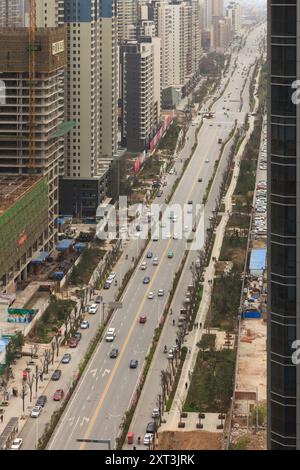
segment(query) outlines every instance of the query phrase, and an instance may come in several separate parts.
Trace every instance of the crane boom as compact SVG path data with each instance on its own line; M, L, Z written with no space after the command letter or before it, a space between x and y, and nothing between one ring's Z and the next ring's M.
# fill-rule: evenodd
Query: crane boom
M29 38L29 169L35 168L36 162L36 137L35 133L36 117L36 51L36 4L35 0L30 0L30 15Z

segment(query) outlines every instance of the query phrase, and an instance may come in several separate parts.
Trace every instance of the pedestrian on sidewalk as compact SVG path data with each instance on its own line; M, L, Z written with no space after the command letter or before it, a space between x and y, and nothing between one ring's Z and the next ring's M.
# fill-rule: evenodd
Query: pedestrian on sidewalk
M188 383L186 381L185 385L185 389L189 388L188 387Z
M188 348L189 354L191 354L191 347Z
M3 415L2 413L0 417L1 423L3 423Z
M200 330L202 327L202 323L200 321Z
M175 326L175 319L173 319L173 326Z

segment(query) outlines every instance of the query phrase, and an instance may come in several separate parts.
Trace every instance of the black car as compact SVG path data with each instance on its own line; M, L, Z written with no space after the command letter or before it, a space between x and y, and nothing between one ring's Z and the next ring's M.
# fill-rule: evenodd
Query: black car
M70 363L71 359L71 354L69 353L65 353L62 359L62 364L66 364Z
M199 182L201 183L203 181L202 178L199 178L198 181Z
M144 284L149 284L150 282L150 277L146 276L145 278L144 276L143 283Z
M153 253L152 252L148 252L146 257L149 259L151 259L153 257Z
M36 402L36 405L34 406L40 406L44 407L47 401L47 396L43 395L41 397L40 395Z
M110 354L110 358L114 358L113 359L117 358L119 352L118 349L115 348L111 350Z
M101 296L97 296L95 300L96 305L97 304L101 304L102 302L102 297Z
M52 375L51 380L56 381L58 381L61 377L62 373L61 370L58 369L54 371Z
M82 337L82 333L81 332L77 332L74 334L74 338L75 338L79 341L80 341Z
M153 434L156 432L156 425L154 421L147 423L146 433Z
M111 284L106 282L103 287L105 290L106 290L110 289L111 285Z
M133 358L130 362L130 369L136 369L138 366L138 360L134 359Z

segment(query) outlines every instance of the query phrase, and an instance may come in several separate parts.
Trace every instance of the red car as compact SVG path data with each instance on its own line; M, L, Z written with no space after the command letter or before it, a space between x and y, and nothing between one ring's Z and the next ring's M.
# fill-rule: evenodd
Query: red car
M147 317L143 315L144 316L140 316L139 323L141 324L145 324L147 320Z
M69 347L72 348L76 348L78 345L78 340L75 338L71 338L69 341Z
M63 399L64 395L64 391L61 389L57 389L55 393L54 392L53 400L56 401L61 401Z

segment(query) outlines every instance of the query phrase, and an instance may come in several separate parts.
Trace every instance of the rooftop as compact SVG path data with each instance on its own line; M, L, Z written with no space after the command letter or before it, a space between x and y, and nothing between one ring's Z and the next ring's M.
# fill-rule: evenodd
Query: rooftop
M28 192L32 189L37 182L43 178L39 175L32 176L20 175L14 175L8 176L0 175L0 216L9 209L20 199Z

